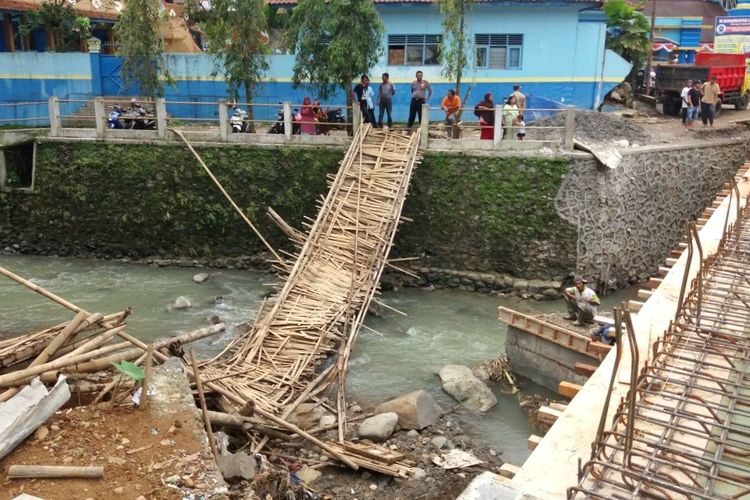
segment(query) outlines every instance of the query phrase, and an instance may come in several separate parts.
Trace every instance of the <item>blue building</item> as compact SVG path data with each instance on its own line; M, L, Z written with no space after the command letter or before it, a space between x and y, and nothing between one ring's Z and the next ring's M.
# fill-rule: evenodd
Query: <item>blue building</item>
M601 2L593 0L488 0L472 3L467 25L473 44L469 49L471 66L463 77L462 94L470 88L469 106L481 100L485 92L492 91L498 100L510 93L514 84L519 84L529 99L529 107L555 107L573 105L582 108L596 108L606 93L623 80L630 70L630 64L605 47L606 19L600 8ZM7 102L22 100L42 100L52 95L65 99L85 99L93 96L138 95L138 88L124 88L119 73L121 62L117 56L105 54L65 54L16 52L0 54L0 100ZM389 72L397 90L393 106L396 120L405 120L410 96L408 86L417 70L422 70L433 87L432 105L439 106L439 99L455 84L442 76L442 66L438 57L438 47L442 43L441 20L438 8L431 0L374 0L385 27L383 42L384 56L370 72L376 82L382 72ZM214 60L206 54L184 54L170 53L167 60L177 85L167 89L166 101L216 101L227 97L226 86L220 75L216 77ZM281 101L300 103L305 95L315 96L312 90L292 87L291 79L294 57L291 53L269 55L270 71L253 102L275 104ZM213 107L181 104L167 109L172 115L180 117L212 117ZM267 0L276 8L293 9L293 0ZM275 116L275 108L257 108L258 119ZM344 103L344 96L339 94L331 103Z
M659 61L675 61L681 63L694 63L696 53L702 51L712 51L714 39L714 21L717 16L726 16L726 12L719 1L709 0L647 0L641 12L649 19L654 15L654 60Z

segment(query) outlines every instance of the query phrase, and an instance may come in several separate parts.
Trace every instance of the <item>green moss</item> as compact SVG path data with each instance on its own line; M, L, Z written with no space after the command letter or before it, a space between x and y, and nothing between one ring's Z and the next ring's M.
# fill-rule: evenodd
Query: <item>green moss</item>
M574 259L575 228L560 219L554 207L554 200L564 175L568 170L568 161L562 158L494 157L482 157L428 152L414 175L410 196L405 207L405 215L413 219L415 223L403 225L398 239L400 253L432 256L436 265L468 269L483 269L504 270L529 276L528 263L535 261L550 268L570 266L570 261L544 263L545 255L540 255L540 248L546 247L561 250L550 252L550 261L559 259L560 253Z
M73 251L78 247L117 254L139 256L156 254L185 256L238 255L264 250L259 241L226 201L201 167L185 148L171 146L44 142L38 146L35 195L0 195L0 209L6 204L6 221L0 220L0 240L23 240L45 252L60 247ZM287 240L265 215L266 207L272 207L292 225L298 226L304 215L314 215L316 197L326 192L325 175L335 170L342 155L342 151L318 149L207 148L198 150L208 165L240 207L276 247L288 248Z
M41 142L38 146L34 194L0 194L0 244L25 242L28 249L44 253L202 257L247 255L265 249L234 211L188 151L180 146L133 145L88 143ZM415 173L404 213L415 222L402 225L396 239L396 253L407 256L426 254L435 265L478 270L504 270L530 277L536 268L569 269L575 257L575 229L557 216L553 202L568 165L566 159L482 157L428 153ZM326 193L326 174L335 172L344 151L331 149L226 147L199 149L204 159L242 209L276 248L291 248L287 239L266 217L266 207L272 207L289 223L299 228L304 216L315 217L315 200Z

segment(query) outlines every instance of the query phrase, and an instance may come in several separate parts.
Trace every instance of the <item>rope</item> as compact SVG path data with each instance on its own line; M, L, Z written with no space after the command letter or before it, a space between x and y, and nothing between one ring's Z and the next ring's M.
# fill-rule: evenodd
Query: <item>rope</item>
M244 221L245 221L255 234L280 263L285 262L272 247L240 208L234 201L224 188L219 180L217 179L198 153L195 150L180 131L175 129L169 128L169 130L176 134L186 145L190 151L195 157L206 172L222 193Z

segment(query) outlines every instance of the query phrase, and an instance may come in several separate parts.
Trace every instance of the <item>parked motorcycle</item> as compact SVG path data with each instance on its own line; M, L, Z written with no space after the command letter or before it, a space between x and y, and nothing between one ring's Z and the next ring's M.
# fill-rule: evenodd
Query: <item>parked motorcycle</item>
M125 114L125 110L121 107L116 105L113 105L107 119L108 129L123 129L124 127L121 118Z
M155 114L152 110L148 110L142 106L135 106L137 107L132 107L123 114L123 124L125 129L144 130L154 130L156 127L156 119Z
M269 129L269 134L285 134L284 117L284 111L282 103L278 103L282 106L277 110L276 120ZM299 109L295 108L292 112L292 134L300 134L300 127L301 117L299 113Z
M343 114L343 110L341 108L331 109L329 108L325 110L321 110L317 115L318 124L317 125L317 135L329 135L332 129L341 128L339 125L332 125L335 124L343 124L347 122Z
M250 133L250 123L247 119L247 113L239 107L235 107L232 115L229 120L231 125L232 133Z

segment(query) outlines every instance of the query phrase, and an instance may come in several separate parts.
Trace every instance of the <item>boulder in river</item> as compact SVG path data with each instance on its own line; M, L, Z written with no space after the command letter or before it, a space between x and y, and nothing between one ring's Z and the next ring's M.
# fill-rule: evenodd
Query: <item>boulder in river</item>
M210 279L210 275L207 273L198 273L192 277L192 280L197 283L202 283Z
M465 366L459 365L447 365L440 369L439 374L443 390L460 402L467 408L476 411L484 412L494 407L497 403L497 399L487 385L474 375L471 369Z
M433 424L439 418L443 411L433 396L428 392L424 390L417 390L382 403L374 409L375 414L391 412L398 414L398 423L402 429L415 429L420 430Z
M369 439L376 442L381 442L386 440L393 434L399 419L397 413L389 412L375 415L362 421L359 427L358 432L359 437L363 439Z
M192 307L192 303L191 302L188 298L183 296L179 296L175 301L173 305L173 309L177 310L181 310L188 309Z

